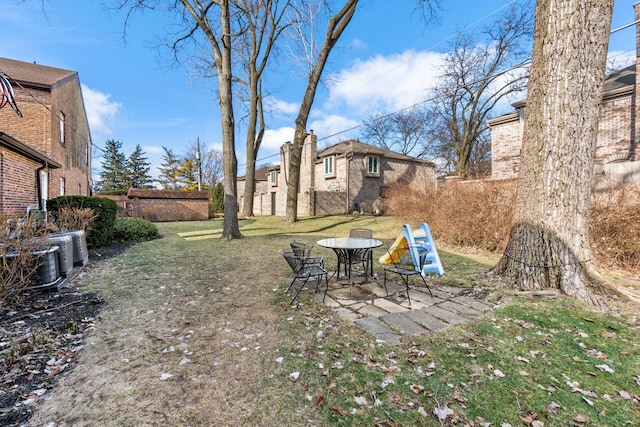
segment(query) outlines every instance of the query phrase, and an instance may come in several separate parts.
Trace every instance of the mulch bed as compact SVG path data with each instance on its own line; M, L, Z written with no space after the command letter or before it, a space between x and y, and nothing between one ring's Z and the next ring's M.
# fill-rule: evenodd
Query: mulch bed
M50 392L57 382L60 373L74 369L77 353L84 345L83 338L87 331L94 327L94 322L104 304L102 297L97 293L84 292L74 286L73 279L58 289L34 291L24 294L18 307L7 307L0 301L0 426L18 426L24 423L31 417L33 405L37 399ZM89 264L83 268L89 270L104 261L123 252L131 244L116 244L89 251Z

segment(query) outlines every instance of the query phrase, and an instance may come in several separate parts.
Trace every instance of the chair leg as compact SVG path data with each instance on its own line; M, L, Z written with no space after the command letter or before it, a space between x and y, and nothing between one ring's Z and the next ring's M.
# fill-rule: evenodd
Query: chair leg
M386 283L387 281L387 271L385 268L384 273L384 280L383 282L385 291L386 293L387 298L389 295Z
M425 286L429 292L429 293L433 298L433 296L432 292L430 288L427 284L425 279L424 276L420 275L420 278L421 276L423 282L425 285Z
M325 302L327 291L328 293L328 274L325 274L325 291L323 297L323 303Z
M290 305L293 304L293 303L300 293L306 284L309 278L307 277L302 284L299 289L298 289L291 302ZM295 282L295 279L294 280Z

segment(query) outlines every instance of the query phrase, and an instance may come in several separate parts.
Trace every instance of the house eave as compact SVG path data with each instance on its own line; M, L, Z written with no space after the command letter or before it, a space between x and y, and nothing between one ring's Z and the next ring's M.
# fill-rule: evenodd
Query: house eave
M52 169L62 168L61 164L51 159L45 155L30 147L24 144L3 132L0 132L0 144L10 149L11 150Z

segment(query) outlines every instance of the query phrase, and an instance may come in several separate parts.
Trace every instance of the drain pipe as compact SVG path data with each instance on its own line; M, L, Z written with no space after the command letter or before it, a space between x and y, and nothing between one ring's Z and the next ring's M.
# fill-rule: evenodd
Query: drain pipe
M346 200L346 213L349 214L350 208L350 169L351 161L353 157L353 152L352 152L345 155L345 159L347 160L346 173L346 191L347 195Z
M37 169L36 170L36 184L38 201L38 205L40 210L46 210L46 203L44 207L43 205L42 196L42 192L40 176L40 171L41 171L48 167L48 166L47 162L44 162L42 166Z

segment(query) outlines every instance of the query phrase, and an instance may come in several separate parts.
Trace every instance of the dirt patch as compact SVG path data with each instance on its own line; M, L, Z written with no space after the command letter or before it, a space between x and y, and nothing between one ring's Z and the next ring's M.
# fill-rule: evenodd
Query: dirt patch
M31 417L33 403L47 391L54 387L61 372L73 369L75 362L75 355L83 346L82 339L86 332L94 326L94 321L103 305L103 299L99 294L81 291L74 286L74 280L70 279L59 289L33 291L24 295L21 304L17 307L7 307L0 304L0 426L17 426L23 424ZM95 250L89 252L89 264L79 270L84 270L93 268L102 261L122 253L131 244L117 244Z

